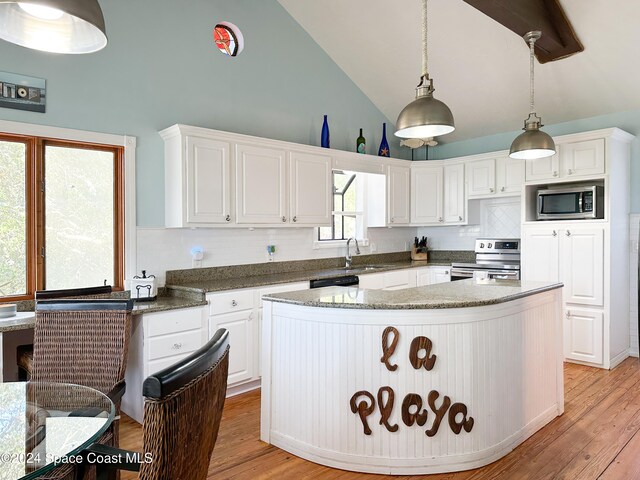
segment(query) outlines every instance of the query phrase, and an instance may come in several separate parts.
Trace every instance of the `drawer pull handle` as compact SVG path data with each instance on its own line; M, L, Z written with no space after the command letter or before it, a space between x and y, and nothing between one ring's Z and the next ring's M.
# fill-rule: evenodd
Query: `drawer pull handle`
M568 175L572 175L573 174L573 170L572 169L568 169Z
M553 177L557 177L558 176L558 172L556 171L553 172Z
M228 223L231 219L230 215L226 215L225 219Z
M566 236L568 237L571 236L571 233L568 229L566 232Z
M458 217L459 221L462 221L463 220L462 216L460 216Z
M236 300L232 300L231 305L232 307L236 307L238 305Z
M172 347L170 347L174 350L178 350L182 348L183 344L181 343L174 343Z
M292 218L293 222L297 222L297 216L295 216Z
M286 222L286 217L284 216L282 216L282 222Z
M555 237L557 236L557 231L555 230L552 231L552 236Z
M493 193L494 193L495 189L494 188L490 188L490 192Z

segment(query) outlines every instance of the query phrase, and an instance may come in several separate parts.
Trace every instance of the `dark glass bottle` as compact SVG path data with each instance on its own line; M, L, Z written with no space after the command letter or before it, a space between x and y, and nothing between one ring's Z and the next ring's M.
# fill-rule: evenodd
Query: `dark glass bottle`
M378 156L389 157L390 157L390 152L388 143L386 137L386 123L383 123L383 131L382 138L378 153Z
M330 135L329 128L327 120L327 115L324 115L324 121L322 126L321 141L321 147L328 148L330 148Z
M363 130L361 127L359 135L356 142L357 144L357 150L356 148L357 153L362 153L362 154L366 153L366 141L364 137L363 136Z

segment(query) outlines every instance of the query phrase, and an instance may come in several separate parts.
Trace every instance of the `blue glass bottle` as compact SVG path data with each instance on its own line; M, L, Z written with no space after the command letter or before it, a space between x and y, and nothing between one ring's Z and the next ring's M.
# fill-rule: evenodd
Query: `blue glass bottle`
M389 157L390 157L390 151L388 143L386 137L386 123L383 123L383 133L381 142L378 153L378 156Z
M321 139L321 147L328 148L330 148L330 136L329 127L327 121L327 115L324 115L324 120L322 128Z

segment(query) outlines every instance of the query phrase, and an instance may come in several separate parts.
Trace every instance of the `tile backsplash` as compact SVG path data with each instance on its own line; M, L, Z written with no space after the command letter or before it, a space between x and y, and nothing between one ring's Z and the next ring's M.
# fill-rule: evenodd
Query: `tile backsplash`
M498 198L475 200L469 200L470 210L475 209L478 213L473 221L477 223L464 226L434 227L419 227L418 232L419 236L427 236L429 240L429 248L436 250L473 250L475 246L475 239L481 237L521 238L521 206L519 197ZM478 203L472 205L473 201Z

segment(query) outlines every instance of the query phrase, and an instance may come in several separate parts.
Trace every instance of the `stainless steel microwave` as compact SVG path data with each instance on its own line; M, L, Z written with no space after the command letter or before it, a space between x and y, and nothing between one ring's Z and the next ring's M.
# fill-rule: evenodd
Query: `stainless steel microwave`
M604 187L595 185L591 186L538 190L537 195L537 220L585 219L600 219L604 218Z

